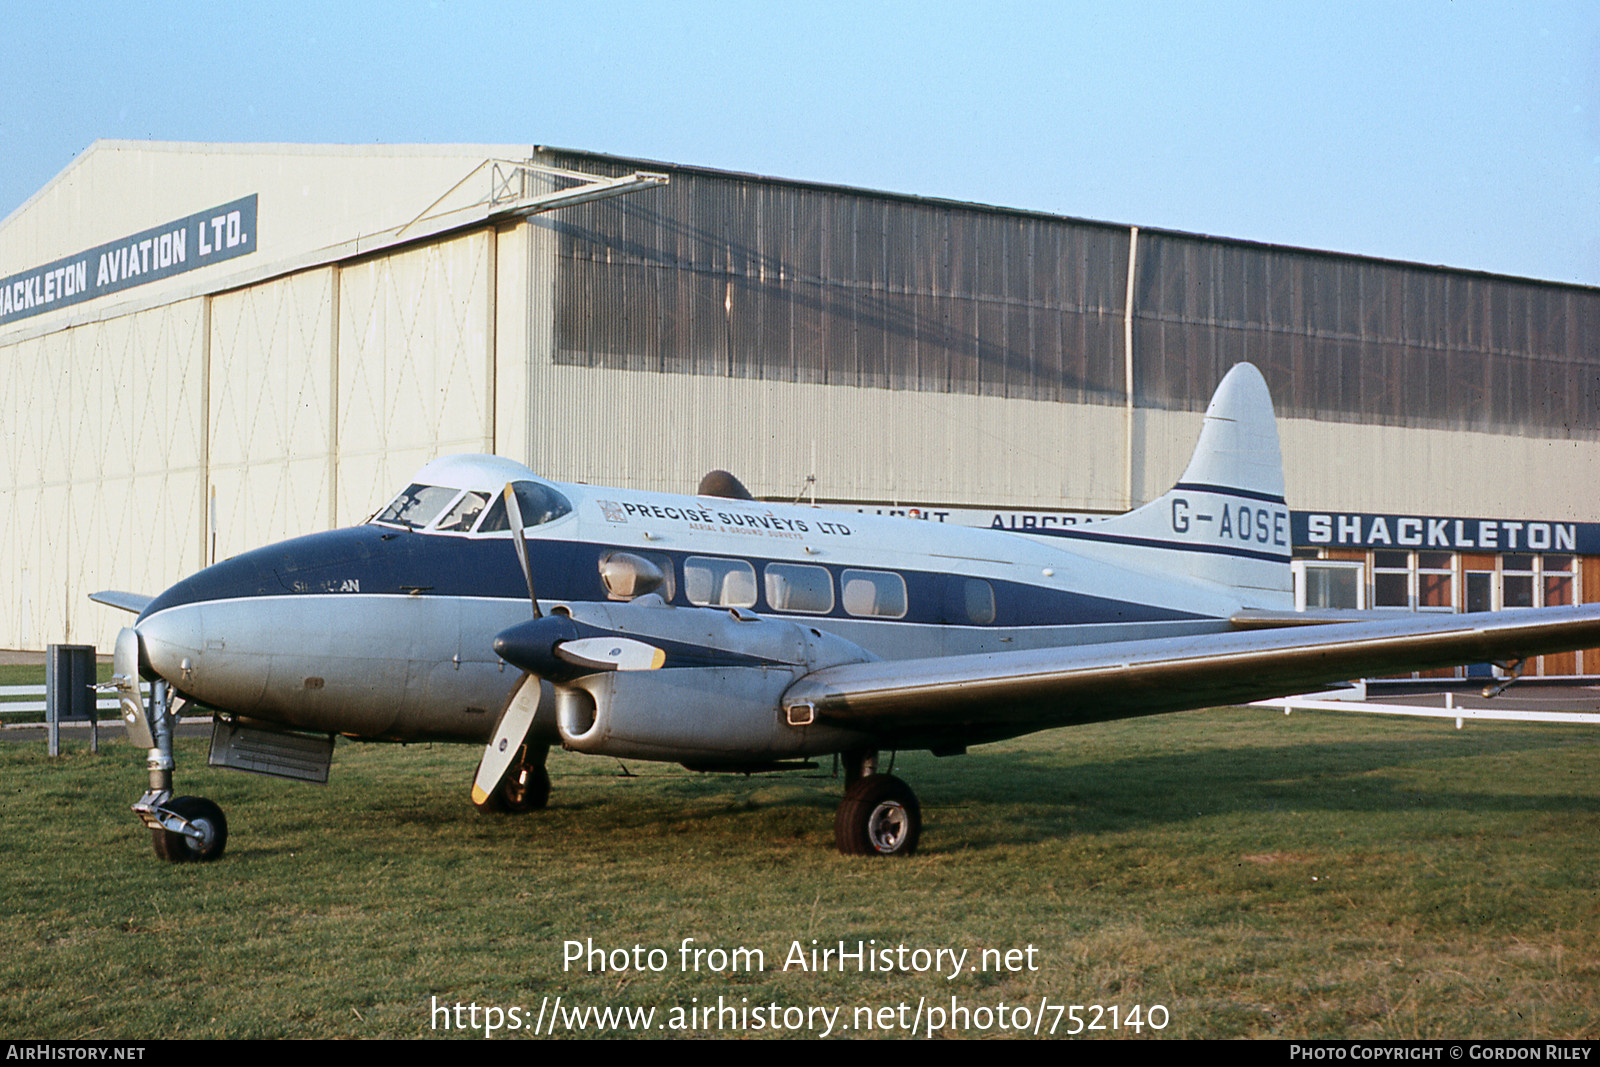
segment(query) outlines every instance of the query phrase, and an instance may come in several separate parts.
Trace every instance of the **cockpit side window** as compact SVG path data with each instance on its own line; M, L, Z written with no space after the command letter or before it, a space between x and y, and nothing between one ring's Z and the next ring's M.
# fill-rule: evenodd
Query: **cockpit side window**
M542 525L570 513L571 505L562 495L550 488L535 482L521 481L512 483L523 521L527 527ZM493 502L479 527L479 533L509 529L503 492L496 494Z
M436 528L441 531L456 532L469 532L488 503L488 494L476 491L467 491L439 521Z
M392 524L414 529L422 528L440 514L460 493L460 489L420 484L413 484L398 495L373 521Z

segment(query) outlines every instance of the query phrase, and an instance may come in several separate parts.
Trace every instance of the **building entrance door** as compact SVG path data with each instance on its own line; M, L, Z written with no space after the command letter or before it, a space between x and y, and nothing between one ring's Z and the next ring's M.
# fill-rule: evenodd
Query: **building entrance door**
M1465 571L1464 576L1464 607L1467 612L1485 612L1494 610L1493 593L1495 573L1488 571ZM1493 666L1488 663L1467 664L1466 673L1468 677L1493 677Z

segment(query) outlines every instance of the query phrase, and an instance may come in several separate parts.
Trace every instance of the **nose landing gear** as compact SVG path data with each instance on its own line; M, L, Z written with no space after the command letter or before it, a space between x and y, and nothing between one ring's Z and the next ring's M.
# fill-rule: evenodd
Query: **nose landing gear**
M170 689L164 680L153 681L148 711L140 706L138 689L137 646L118 637L115 671L123 717L132 741L148 746L149 789L131 809L151 830L155 855L169 862L208 862L221 857L227 842L227 821L220 808L207 798L172 795L174 717ZM132 644L131 655L124 647Z

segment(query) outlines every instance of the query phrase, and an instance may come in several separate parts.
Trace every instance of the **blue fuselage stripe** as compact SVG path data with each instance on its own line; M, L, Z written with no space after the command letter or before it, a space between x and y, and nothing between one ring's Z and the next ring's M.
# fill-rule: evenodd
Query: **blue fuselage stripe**
M1128 536L1097 533L1080 528L1040 529L1027 531L1036 535L1094 541L1106 543L1235 557L1277 563L1287 563L1292 557L1287 553L1274 553L1214 544L1194 544Z
M1174 489L1192 492L1203 492L1279 504L1286 504L1283 496L1219 485L1181 482L1174 486Z
M245 597L353 593L526 599L526 587L514 553L505 538L451 537L365 526L307 536L247 553L212 566L176 584L146 607L145 616L178 604ZM994 590L995 616L986 626L1011 627L1193 620L1205 616L1172 608L994 578L984 578ZM630 546L581 541L529 539L536 585L540 600L601 601L608 599L599 575L599 557L615 550L639 551ZM974 625L966 614L968 575L883 567L905 578L908 613L899 619L868 617L868 621L944 625ZM758 581L757 611L793 619L849 619L839 597L826 615L773 611L765 600L764 583ZM684 557L700 553L662 550L679 573L673 603L688 605L681 576ZM837 590L842 570L869 564L826 564ZM771 559L741 555L759 569ZM1151 541L1158 547L1185 547Z

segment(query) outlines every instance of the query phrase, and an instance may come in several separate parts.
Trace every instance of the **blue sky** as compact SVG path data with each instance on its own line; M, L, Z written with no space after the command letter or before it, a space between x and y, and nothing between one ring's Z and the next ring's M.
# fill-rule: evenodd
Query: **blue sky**
M0 217L10 213L98 138L211 141L536 143L1033 209L1088 218L1600 285L1600 4L1532 2L1256 3L673 3L358 3L42 3L8 0L0 16Z

